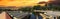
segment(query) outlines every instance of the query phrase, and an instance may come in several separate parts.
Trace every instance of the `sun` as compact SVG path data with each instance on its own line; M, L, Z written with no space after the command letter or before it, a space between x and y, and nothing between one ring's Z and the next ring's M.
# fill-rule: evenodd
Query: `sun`
M49 0L44 0L45 2L49 2Z
M49 2L51 0L39 0L39 2L44 2L42 1L46 2Z

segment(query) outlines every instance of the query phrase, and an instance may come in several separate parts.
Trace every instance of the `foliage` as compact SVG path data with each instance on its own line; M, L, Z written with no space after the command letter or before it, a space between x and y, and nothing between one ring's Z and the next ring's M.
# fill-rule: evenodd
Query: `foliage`
M20 9L23 11L31 11L31 8L27 7L23 8Z

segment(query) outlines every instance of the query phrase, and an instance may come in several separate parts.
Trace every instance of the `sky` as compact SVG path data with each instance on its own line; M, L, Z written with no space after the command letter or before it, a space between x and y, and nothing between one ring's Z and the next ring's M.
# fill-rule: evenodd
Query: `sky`
M38 5L36 4L42 1L46 1L47 2L49 0L1 0L0 3L0 5L9 6L29 6Z

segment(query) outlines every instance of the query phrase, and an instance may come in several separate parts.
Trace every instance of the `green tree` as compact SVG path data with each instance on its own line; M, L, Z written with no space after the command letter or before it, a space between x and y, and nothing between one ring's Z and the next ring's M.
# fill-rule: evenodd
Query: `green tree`
M41 9L40 5L36 5L38 6L35 6L34 5L33 10L41 10Z
M23 8L20 9L23 11L31 11L31 8L27 7Z

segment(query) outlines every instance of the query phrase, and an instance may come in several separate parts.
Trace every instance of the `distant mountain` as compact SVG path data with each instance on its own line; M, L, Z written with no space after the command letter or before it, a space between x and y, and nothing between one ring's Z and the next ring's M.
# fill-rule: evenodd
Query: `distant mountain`
M60 0L55 0L57 1L52 2L53 5L60 5Z
M60 0L57 0L53 1L49 1L51 4L56 5L60 5ZM48 2L43 2L45 1L37 3L40 4L46 3Z

